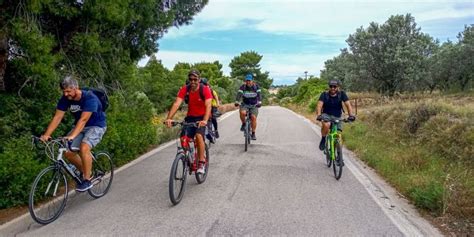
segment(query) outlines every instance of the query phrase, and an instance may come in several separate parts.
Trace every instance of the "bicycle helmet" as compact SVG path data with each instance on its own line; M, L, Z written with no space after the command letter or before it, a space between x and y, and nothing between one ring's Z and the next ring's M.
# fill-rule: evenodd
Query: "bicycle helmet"
M203 85L208 85L208 79L206 78L201 78L201 83L205 84Z
M245 78L246 81L252 81L253 79L253 75L249 73L249 74L246 75Z
M188 76L195 75L193 76L200 77L200 72L196 69L191 69L188 74Z
M331 86L340 86L340 84L341 84L339 80L335 79L331 80L329 80L328 85Z

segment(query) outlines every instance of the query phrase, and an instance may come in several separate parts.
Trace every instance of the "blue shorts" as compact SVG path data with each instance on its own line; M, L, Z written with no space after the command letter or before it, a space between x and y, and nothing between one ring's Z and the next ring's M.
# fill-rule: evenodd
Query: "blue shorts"
M95 147L102 139L103 135L105 134L106 128L107 127L90 126L88 127L84 127L84 128L79 134L79 135L74 138L69 148L73 151L79 151L80 149L80 143L84 143L88 144L91 148ZM69 135L72 131L72 129L69 133Z

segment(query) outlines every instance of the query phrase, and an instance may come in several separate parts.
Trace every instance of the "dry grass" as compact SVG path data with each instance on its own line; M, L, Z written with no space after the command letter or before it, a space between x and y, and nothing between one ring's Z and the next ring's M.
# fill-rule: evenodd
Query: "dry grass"
M429 214L436 223L449 234L462 235L474 232L474 156L474 95L442 95L438 94L424 95L397 95L393 97L385 97L374 94L350 94L352 105L358 109L358 122L347 126L344 132L346 146L358 154L358 157L372 167L389 182L401 193L408 198L419 208ZM314 114L310 114L305 105L288 105L289 108L310 118L314 122Z

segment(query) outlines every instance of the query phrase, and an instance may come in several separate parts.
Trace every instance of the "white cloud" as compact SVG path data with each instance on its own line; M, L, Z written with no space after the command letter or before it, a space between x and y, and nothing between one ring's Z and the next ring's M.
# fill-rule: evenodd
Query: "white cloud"
M390 15L410 13L419 25L434 20L458 18L470 18L474 20L474 4L472 0L464 1L440 0L416 0L412 1L388 0L383 1L375 0L366 0L360 1L354 0L314 1L293 0L210 0L202 12L195 16L191 25L171 29L165 36L167 40L208 32L242 29L251 29L273 34L292 34L302 38L315 40L315 45L319 45L323 42L342 42L360 26L367 27L370 22L384 23ZM274 83L293 81L299 77L304 77L304 72L308 70L308 75L319 76L325 61L335 56L340 52L325 55L311 54L299 54L295 51L295 54L264 54L261 64L262 70L270 72L270 77L274 78ZM230 74L229 62L235 55L221 54L217 53L173 51L162 49L156 55L168 69L172 69L176 63L181 62L195 63L204 61L209 62L217 60L223 65L223 70L226 75ZM143 59L138 65L144 65L148 59ZM228 40L223 33L219 40Z
M265 32L277 34L296 33L329 36L349 35L361 26L366 26L373 21L380 23L385 22L390 15L411 13L415 18L417 22L450 18L474 17L474 8L456 8L456 3L466 3L474 6L473 1L450 1L446 0L418 1L377 1L373 0L355 1L340 0L336 1L295 1L285 0L275 1L267 0L263 1L211 0L201 13L196 16L192 24L197 27L185 26L178 30L172 29L166 37L173 37L218 30L228 30L245 27L252 27ZM249 20L255 21L254 25L244 24Z

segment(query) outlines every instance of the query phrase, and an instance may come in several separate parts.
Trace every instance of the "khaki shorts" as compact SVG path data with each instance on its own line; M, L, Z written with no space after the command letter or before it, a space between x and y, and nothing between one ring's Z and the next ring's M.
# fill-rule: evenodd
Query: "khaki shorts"
M254 117L258 117L258 108L254 107L252 108L250 108L251 115L252 114L256 116ZM246 109L245 105L243 105L240 107L240 111L247 111L247 107Z

